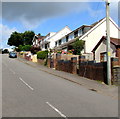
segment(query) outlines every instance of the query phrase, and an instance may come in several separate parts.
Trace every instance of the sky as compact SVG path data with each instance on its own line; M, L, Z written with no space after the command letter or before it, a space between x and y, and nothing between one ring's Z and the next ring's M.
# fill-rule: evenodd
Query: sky
M0 48L4 48L8 47L7 43L9 36L10 38L11 33L15 31L24 33L24 31L31 30L35 32L35 35L39 33L44 36L48 34L50 32L57 32L63 28L67 25L71 30L74 30L84 24L85 25L89 25L105 17L106 15L106 11L105 13L106 8L104 0L99 0L95 1L87 0L82 1L78 0L75 2L68 0L66 2L62 2L58 1L57 2L53 1L40 2L38 1L34 2L31 0L24 2L20 2L22 1L17 2L14 0L3 0L0 4L1 11L0 18L0 38L1 36L0 43ZM118 24L118 10L119 12L118 5L118 1L120 0L113 0L110 4L110 15L113 20Z

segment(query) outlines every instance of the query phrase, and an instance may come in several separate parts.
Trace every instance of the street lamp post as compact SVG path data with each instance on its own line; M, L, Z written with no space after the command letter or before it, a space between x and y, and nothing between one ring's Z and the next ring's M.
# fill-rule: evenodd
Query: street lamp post
M109 6L110 2L107 0L106 1L106 33L107 43L106 41L107 45L107 50L106 48L107 52L107 81L108 85L111 85L111 60L110 47L110 29L109 16Z

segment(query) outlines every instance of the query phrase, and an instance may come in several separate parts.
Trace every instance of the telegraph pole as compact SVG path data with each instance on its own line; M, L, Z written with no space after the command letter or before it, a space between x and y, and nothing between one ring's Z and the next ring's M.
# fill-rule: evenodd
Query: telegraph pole
M107 45L107 50L106 48L107 52L107 81L108 85L111 85L111 60L110 47L110 29L109 16L109 8L110 2L107 0L106 1L106 33L107 43L106 41Z

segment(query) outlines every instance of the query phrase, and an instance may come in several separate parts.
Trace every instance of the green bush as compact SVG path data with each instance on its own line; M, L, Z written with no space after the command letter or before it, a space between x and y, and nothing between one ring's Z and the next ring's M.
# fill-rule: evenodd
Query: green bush
M41 51L37 52L37 58L40 59L47 59L48 53L47 49L46 51Z
M22 50L23 48L23 51L30 51L30 50L32 46L30 45L27 45L23 46Z
M81 55L81 51L84 49L85 41L81 40L80 41L77 37L76 41L72 44L72 46L74 50L73 54L77 55Z
M16 50L19 51L30 51L30 50L32 46L30 45L24 45L26 46L19 45L18 49Z

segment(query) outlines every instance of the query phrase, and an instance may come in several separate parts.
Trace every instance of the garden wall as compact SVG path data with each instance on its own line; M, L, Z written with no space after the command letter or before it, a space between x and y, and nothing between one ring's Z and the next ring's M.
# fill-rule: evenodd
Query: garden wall
M37 59L37 63L42 64L40 65L44 65L45 61L46 60L41 59Z
M75 57L73 58L70 59L72 60L58 60L56 64L56 70L64 71L69 73L76 74L77 74L77 58Z
M106 74L107 70L107 63L106 62L100 63L96 63L93 61L90 61L86 62L80 62L79 69L79 75L83 77L89 78L89 79L101 81L105 83L107 83L107 72Z

